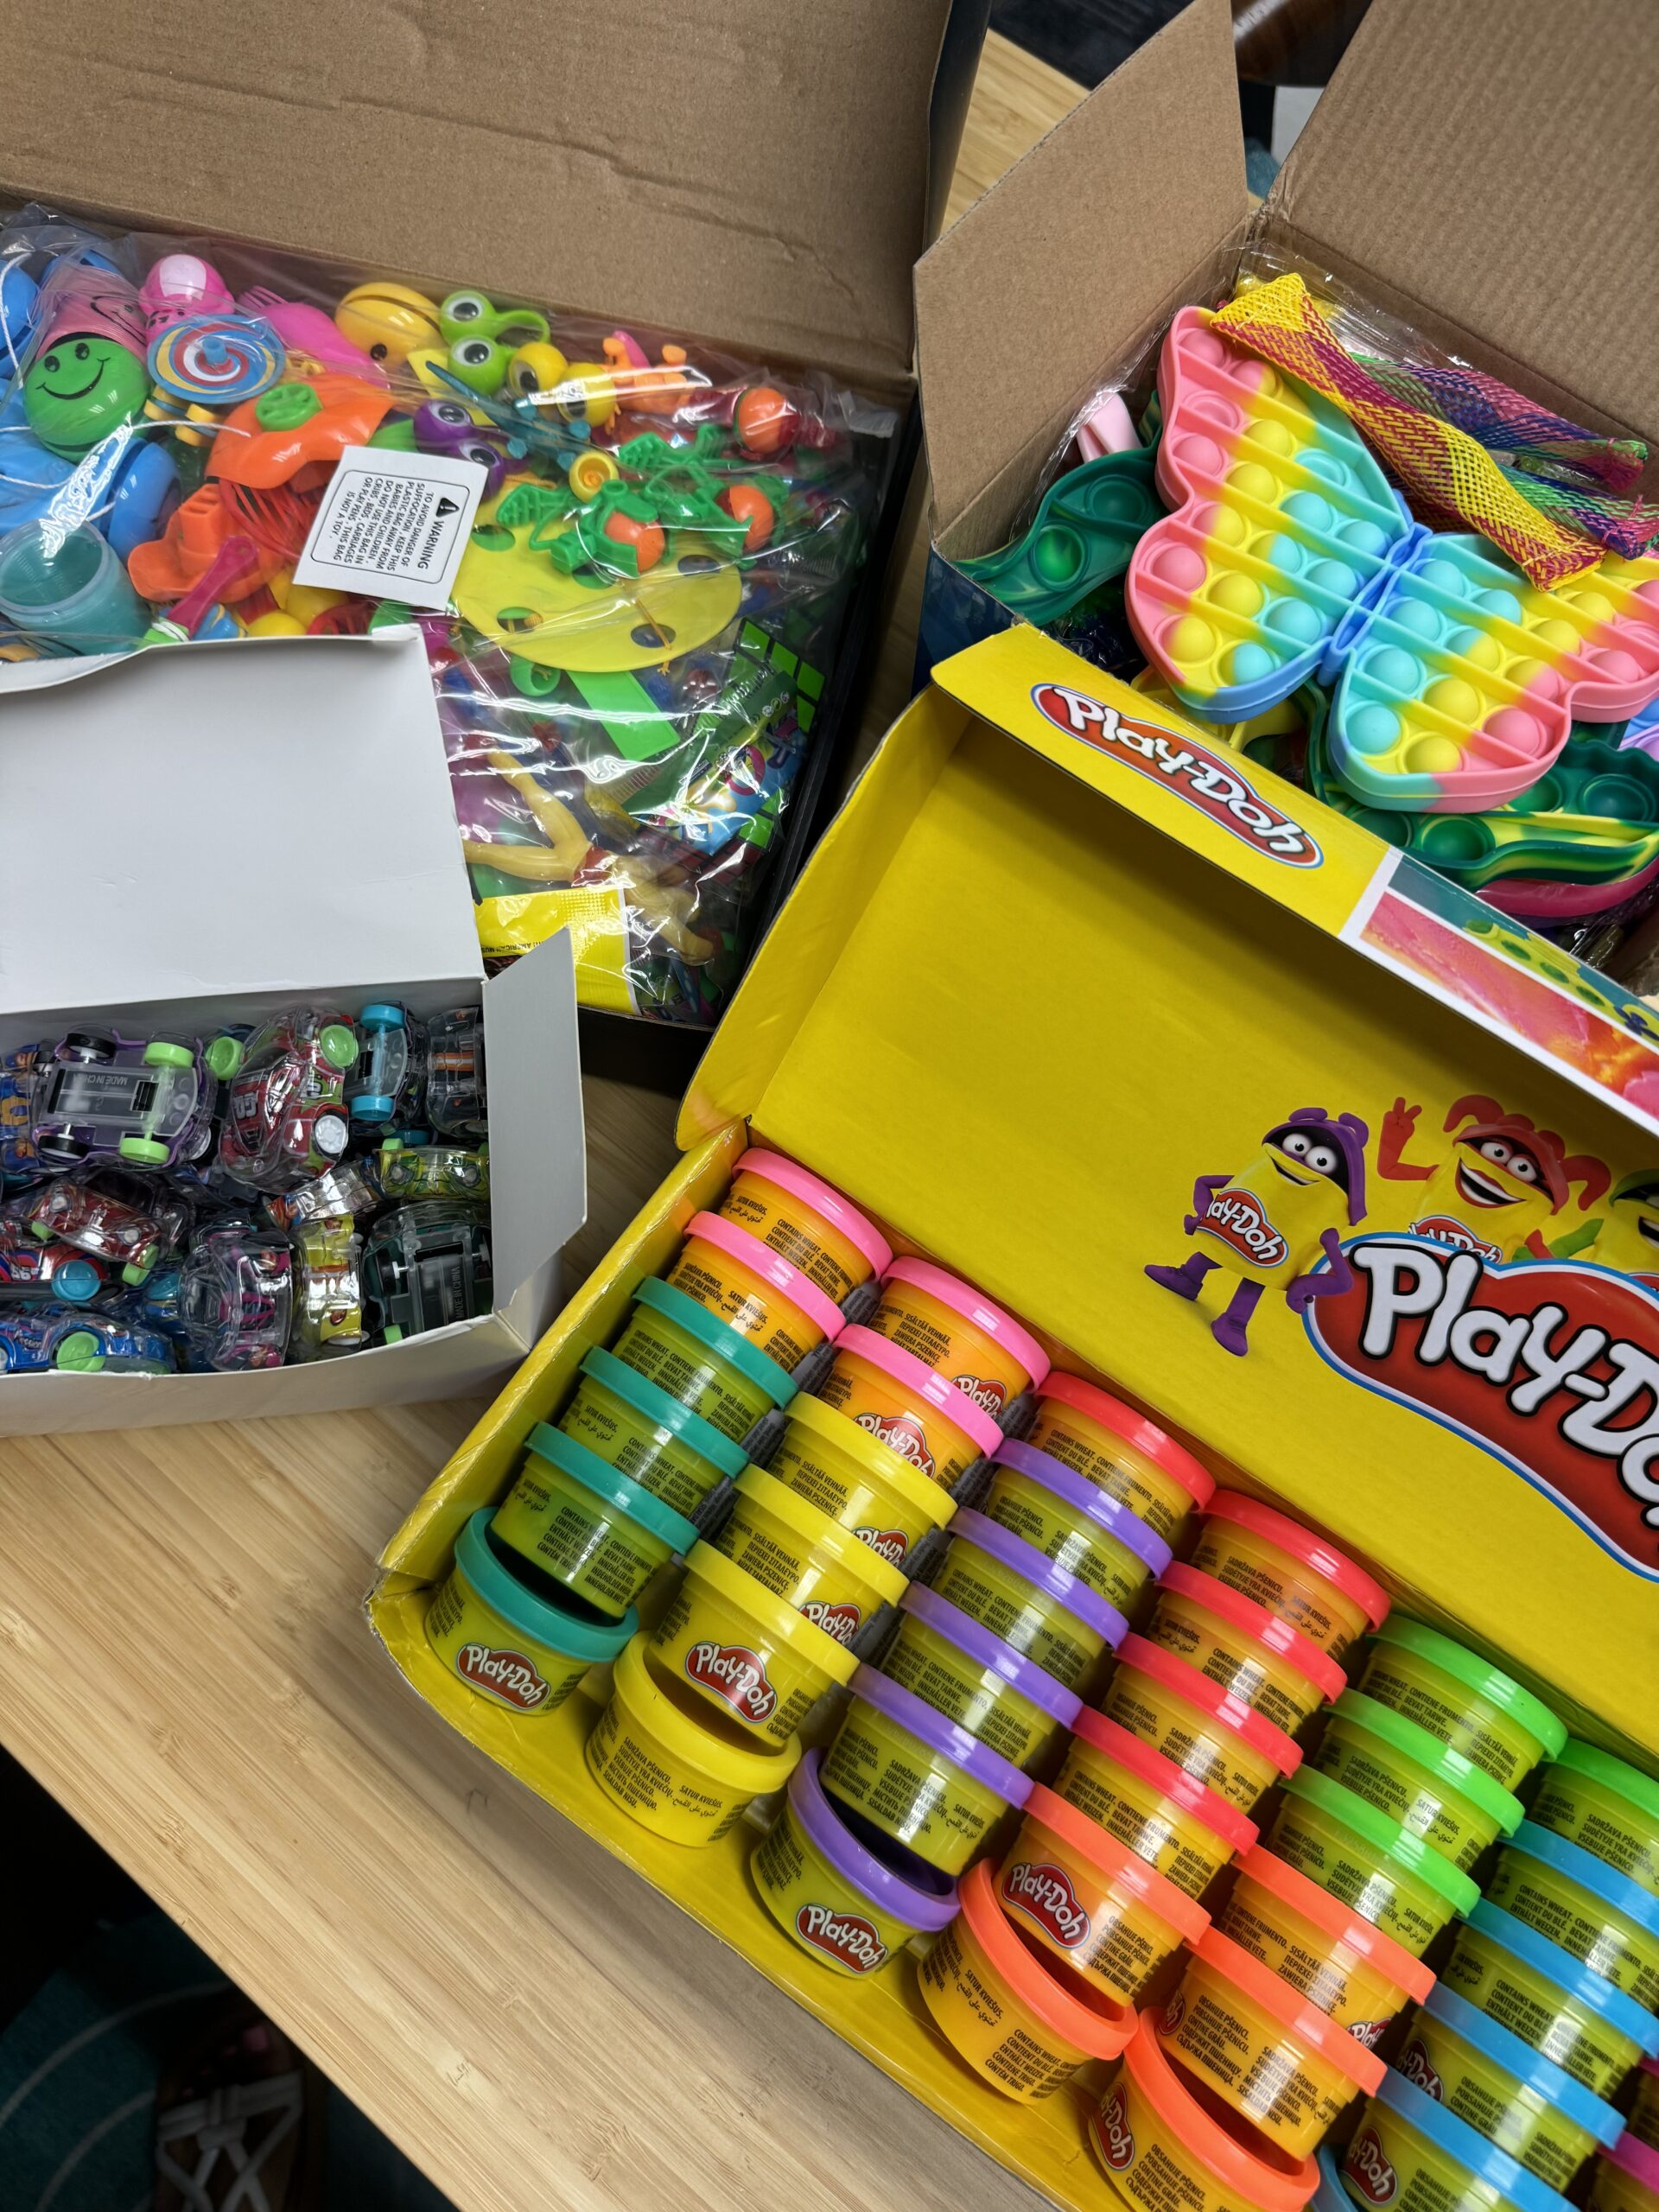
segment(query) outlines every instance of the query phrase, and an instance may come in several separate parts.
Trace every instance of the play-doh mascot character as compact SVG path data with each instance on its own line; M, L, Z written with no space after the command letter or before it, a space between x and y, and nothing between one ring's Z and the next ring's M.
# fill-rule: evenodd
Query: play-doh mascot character
M1659 1170L1644 1170L1624 1178L1611 1192L1601 1217L1552 1244L1556 1257L1572 1257L1619 1271L1659 1291Z
M1408 1163L1404 1157L1421 1109L1398 1098L1384 1118L1378 1142L1377 1171L1385 1180L1423 1183L1422 1202L1409 1225L1412 1233L1468 1251L1493 1262L1509 1262L1523 1250L1537 1259L1551 1256L1545 1226L1565 1208L1577 1186L1579 1211L1586 1213L1608 1189L1611 1176L1604 1163L1593 1155L1566 1155L1563 1140L1554 1131L1539 1129L1523 1115L1508 1114L1491 1097L1471 1093L1454 1102L1442 1124L1446 1134L1456 1133L1447 1158L1428 1164Z
M1185 1230L1205 1248L1179 1266L1148 1265L1144 1271L1155 1282L1185 1298L1196 1299L1208 1274L1217 1268L1240 1279L1229 1304L1211 1326L1221 1346L1238 1357L1248 1351L1247 1326L1264 1288L1282 1288L1287 1306L1299 1317L1313 1298L1345 1293L1354 1278L1341 1249L1341 1221L1357 1227L1366 1211L1364 1149L1369 1133L1366 1122L1346 1112L1333 1119L1321 1108L1299 1109L1266 1134L1260 1152L1236 1173L1198 1176L1194 1185L1193 1211L1184 1217Z

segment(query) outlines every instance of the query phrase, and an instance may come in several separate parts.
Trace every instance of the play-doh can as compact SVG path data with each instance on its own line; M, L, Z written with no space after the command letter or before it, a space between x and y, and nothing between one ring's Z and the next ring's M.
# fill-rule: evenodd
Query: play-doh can
M1599 1974L1504 1910L1483 1898L1470 1912L1441 1974L1442 1983L1554 2062L1599 2097L1608 2099L1639 2057L1659 2056L1659 2021Z
M1033 1784L1018 1769L919 1698L866 1665L852 1678L853 1698L820 1769L823 1785L832 1797L942 1874L957 1876L1007 1806L1024 1806Z
M934 1932L946 1926L957 1910L957 1885L918 1863L901 1872L884 1861L852 1831L824 1794L818 1777L819 1751L807 1753L791 1777L779 1819L751 1855L751 1876L760 1901L779 1926L811 1958L838 1974L860 1980L886 1967L918 1932Z
M883 1274L880 1302L868 1325L954 1384L990 1418L999 1421L1016 1398L1048 1373L1048 1357L1029 1331L971 1286L925 1259L901 1257Z
M666 1283L649 1277L640 1282L627 1323L613 1348L615 1356L734 1441L741 1441L765 1415L795 1395L795 1384L787 1372L696 1301Z
M655 1676L647 1664L643 1635L626 1644L613 1667L612 1696L588 1736L584 1757L588 1772L600 1789L637 1822L671 1842L708 1846L727 1834L753 1800L785 1787L802 1754L798 1738L779 1747L754 1748L750 1741L709 1726L702 1708Z
M852 1532L893 1567L902 1567L920 1539L948 1522L956 1508L948 1493L918 1467L848 1416L814 1395L801 1394L792 1401L769 1471L781 1483Z
M1162 1575L1172 1560L1168 1545L1134 1513L1060 1462L1014 1440L998 1448L982 1512L1123 1611L1133 1603L1149 1577Z
M651 1666L743 1730L774 1745L788 1744L813 1704L830 1688L850 1681L856 1662L849 1649L704 1541L689 1551L682 1582L650 1642Z
M1586 1850L1529 1821L1523 1821L1502 1853L1485 1892L1487 1898L1600 1974L1650 2012L1659 2013L1659 1900Z
M1118 1663L1101 1704L1103 1713L1247 1815L1270 1785L1296 1772L1302 1755L1290 1737L1185 1662L1140 1636L1128 1636L1118 1647Z
M891 1264L891 1248L869 1220L837 1190L793 1161L762 1148L749 1148L734 1162L732 1182L717 1211L795 1267L837 1306L852 1291Z
M858 1537L765 1471L751 1467L737 1481L732 1512L711 1540L713 1547L842 1644L850 1644L883 1605L896 1604L907 1586L904 1573Z
M999 1447L1002 1435L995 1422L955 1386L899 1347L866 1327L848 1326L836 1341L836 1356L816 1394L833 1409L840 1411L945 1491L952 1491L978 1459Z
M1499 1834L1512 1834L1522 1818L1522 1805L1487 1774L1409 1719L1352 1689L1341 1695L1329 1717L1313 1763L1318 1769L1421 1837L1455 1866L1465 1872Z
M1182 1981L1160 2016L1159 2030L1166 2050L1291 2158L1308 2157L1357 2093L1376 2091L1386 2070L1382 2061L1257 1960L1212 1927L1190 1952Z
M1086 1708L1072 1722L1072 1740L1053 1788L1056 1794L1136 1853L1190 1897L1198 1898L1235 1854L1249 1850L1258 1840L1255 1826L1232 1804L1119 1724Z
M1038 1954L1023 1943L997 1904L988 1863L980 1862L959 1885L959 1912L927 1953L918 1971L921 1997L942 2036L971 2069L1001 2094L1020 2101L1033 2101L1054 2093L1089 2059L1105 2061L1119 2056L1135 2030L1134 2009L1103 1998L1090 2003L1062 1986Z
M1210 1924L1206 1911L1141 1859L1047 1789L1037 1784L1032 1790L1018 1834L1002 1859L996 1878L996 1896L1007 1916L1071 1973L1110 1998L1137 2003L1154 1974L1181 1942L1196 1943Z
M608 1351L595 1347L583 1357L575 1395L557 1425L561 1431L686 1518L694 1516L722 1479L741 1474L747 1461L741 1447Z
M1038 1392L1035 1416L1024 1440L1032 1448L1065 1465L1133 1511L1166 1542L1173 1538L1191 1510L1207 1504L1215 1489L1214 1479L1196 1458L1145 1416L1098 1387L1071 1374L1052 1370Z
M526 1458L514 1486L497 1511L492 1535L576 1597L613 1618L621 1617L656 1571L697 1540L694 1524L561 1432L538 1422L526 1439Z
M1357 1686L1363 1694L1401 1713L1489 1775L1503 1789L1510 1793L1541 1758L1557 1756L1567 1739L1564 1724L1511 1676L1424 1623L1395 1614L1376 1633Z
M1075 1723L1082 1709L1079 1699L1037 1665L930 1588L913 1584L902 1599L899 1627L880 1664L881 1671L1023 1770L1036 1765L1058 1735Z
M1585 2212L1659 2212L1659 2153L1627 2133L1616 2145L1596 2159Z
M1350 2195L1360 2207L1396 2207L1402 2212L1567 2212L1566 2201L1501 2149L1398 2072L1389 2071L1368 2103L1344 2154L1342 2176Z
M1128 1626L1122 1613L1078 1579L1057 1567L1040 1553L976 1511L964 1510L957 1513L932 1586L940 1596L1046 1669L1067 1688L1086 1690L1105 1654L1119 1645Z
M1617 2109L1451 1989L1437 1986L1415 2014L1395 2064L1405 2077L1556 2190L1566 2190L1592 2152L1615 2143L1623 2126Z
M1592 1745L1572 1738L1544 1771L1529 1816L1535 1823L1582 1847L1659 1897L1659 1782Z
M1177 1563L1162 1574L1154 1613L1146 1631L1148 1640L1171 1651L1288 1735L1295 1733L1323 1701L1335 1700L1348 1685L1343 1669L1293 1625L1213 1578Z
M1645 2056L1639 2063L1628 2122L1629 2131L1639 2141L1655 2150L1659 2150L1659 2060Z
M1477 1885L1422 1841L1363 1799L1317 1772L1305 1769L1287 1781L1268 1840L1275 1854L1391 1936L1414 1957L1421 1957L1436 1935L1458 1914L1468 1915L1479 1897Z
M1089 2113L1088 2132L1094 2155L1115 2190L1141 2212L1298 2212L1313 2198L1320 2178L1313 2159L1287 2157L1191 2076L1177 2072L1160 2047L1153 2016L1142 2014L1115 2080ZM1319 2198L1316 2212L1350 2212L1345 2198L1334 2209Z
M791 1374L821 1343L839 1335L844 1320L839 1306L788 1261L728 1220L705 1211L692 1216L681 1252L664 1279L754 1345L766 1357Z
M1336 1661L1369 1629L1379 1627L1389 1611L1389 1596L1368 1573L1322 1536L1270 1507L1239 1492L1217 1491L1210 1500L1191 1563L1299 1629Z
M1434 1986L1434 1974L1390 1936L1262 1846L1239 1861L1236 1880L1215 1922L1220 1930L1330 2017L1367 2049L1375 2048L1388 2024L1411 1999L1421 2002Z
M467 1688L518 1716L542 1716L556 1712L591 1666L613 1661L639 1627L632 1609L615 1623L575 1611L540 1597L520 1582L489 1547L492 1508L474 1512L460 1530L452 1572L435 1592L425 1614L425 1634L434 1652Z

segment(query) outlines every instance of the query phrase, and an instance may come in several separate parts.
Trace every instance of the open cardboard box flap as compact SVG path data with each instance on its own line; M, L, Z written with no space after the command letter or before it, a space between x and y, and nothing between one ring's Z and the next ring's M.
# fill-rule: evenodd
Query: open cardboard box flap
M950 0L726 0L719 9L674 10L641 0L507 0L484 10L463 0L288 1L251 15L200 0L159 10L147 0L108 0L77 18L70 87L60 40L19 40L10 59L0 191L124 217L134 223L310 252L445 289L456 283L725 342L761 359L813 362L860 380L906 378L912 354L911 267L929 237L929 121ZM955 154L947 123L938 152L947 176Z

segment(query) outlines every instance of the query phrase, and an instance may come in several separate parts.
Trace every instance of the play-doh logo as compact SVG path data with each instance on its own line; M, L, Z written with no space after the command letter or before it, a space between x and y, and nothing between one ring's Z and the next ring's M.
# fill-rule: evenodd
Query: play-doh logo
M1270 1268L1280 1264L1287 1258L1288 1248L1286 1237L1267 1217L1259 1198L1252 1191L1221 1191L1210 1197L1203 1218L1204 1228L1254 1265Z
M1349 2024L1348 2032L1351 2038L1369 2050L1376 2048L1389 2022L1387 2018L1370 2021L1356 2021Z
M493 1648L480 1643L468 1643L457 1652L455 1663L458 1673L472 1686L515 1710L526 1713L537 1709L550 1695L550 1687L531 1661L520 1653Z
M1349 1290L1311 1301L1304 1324L1322 1357L1349 1378L1445 1426L1500 1459L1571 1516L1591 1538L1635 1573L1659 1581L1659 1294L1611 1269L1569 1261L1503 1263L1402 1234L1363 1235L1343 1247L1354 1277Z
M836 1913L827 1905L809 1903L801 1906L795 1917L794 1928L802 1939L855 1974L874 1972L887 1962L891 1954L873 1923L862 1916Z
M999 1417L1006 1401L1006 1391L999 1381L983 1379L969 1375L957 1375L949 1379L982 1410L994 1418Z
M1116 2086L1096 2114L1097 2142L1105 2163L1114 2171L1123 2171L1132 2164L1135 2155L1135 2142L1128 2121L1126 2100L1121 2085Z
M901 1414L887 1417L868 1412L856 1416L857 1424L931 1479L935 1474L935 1463L921 1427L910 1415Z
M704 1641L691 1647L685 1656L684 1669L689 1680L727 1701L741 1715L756 1723L769 1719L777 1707L777 1691L767 1677L762 1661L748 1648Z
M1434 1215L1421 1217L1410 1224L1410 1234L1471 1254L1481 1259L1498 1262L1504 1257L1502 1248L1478 1236L1464 1224L1449 1216Z
M862 1616L860 1607L846 1602L832 1603L811 1599L799 1605L798 1610L804 1618L843 1645L850 1645L861 1621Z
M1398 2189L1398 2177L1374 2128L1367 2126L1352 2140L1344 2167L1344 2179L1357 2187L1369 2202L1380 2206L1391 2202Z
M1438 2101L1444 2101L1444 2086L1440 2076L1430 2062L1426 2048L1421 2038L1414 2037L1403 2049L1395 2063L1397 2069L1404 2077Z
M1179 736L1156 726L1131 721L1086 693L1046 682L1034 687L1031 696L1040 714L1063 731L1119 760L1150 779L1161 784L1245 844L1286 865L1309 869L1323 864L1322 849L1308 831L1261 795L1230 758L1218 755L1192 736Z
M1075 1948L1086 1940L1090 1931L1090 1917L1077 1898L1071 1880L1065 1870L1050 1863L1013 1862L1003 1871L1001 1885L1001 1897L1011 1910L1022 1913L1064 1948Z
M1166 2038L1176 2034L1184 2022L1186 2008L1186 1999L1184 1989L1178 1989L1164 2007L1159 2023L1159 2033Z
M890 1564L899 1567L907 1554L908 1542L904 1532L896 1529L881 1529L860 1524L854 1530L855 1535Z

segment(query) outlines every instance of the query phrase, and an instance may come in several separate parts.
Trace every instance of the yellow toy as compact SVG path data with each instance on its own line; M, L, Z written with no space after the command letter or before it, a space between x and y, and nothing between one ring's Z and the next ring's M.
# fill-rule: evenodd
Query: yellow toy
M334 322L343 335L376 360L395 366L404 364L416 347L434 348L444 359L448 351L440 342L438 305L408 286L378 281L359 285L345 296L334 310Z
M1554 1131L1536 1129L1529 1116L1504 1113L1496 1100L1470 1094L1453 1103L1443 1126L1447 1134L1457 1131L1448 1158L1433 1164L1411 1164L1403 1158L1421 1109L1397 1098L1384 1119L1378 1143L1377 1171L1384 1179L1426 1184L1421 1208L1409 1225L1413 1233L1497 1262L1510 1261L1522 1249L1539 1259L1551 1256L1543 1233L1546 1224L1566 1206L1573 1186L1580 1187L1579 1211L1586 1213L1609 1187L1610 1171L1593 1155L1566 1156L1562 1140Z

